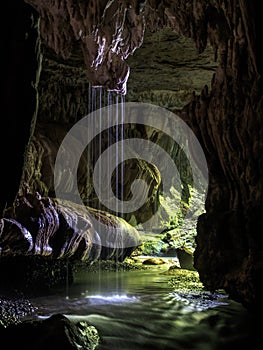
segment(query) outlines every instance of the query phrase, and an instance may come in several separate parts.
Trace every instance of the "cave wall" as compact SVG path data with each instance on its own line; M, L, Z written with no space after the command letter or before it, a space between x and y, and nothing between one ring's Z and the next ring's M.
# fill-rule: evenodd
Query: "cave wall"
M197 248L195 252L195 265L205 286L210 289L223 288L235 299L250 307L261 304L262 287L259 285L262 274L262 240L261 236L262 226L262 78L262 54L260 50L261 35L259 14L263 5L255 1L215 1L205 2L197 1L189 2L175 1L171 7L162 2L162 10L161 23L172 27L195 41L201 52L209 41L214 49L218 62L218 67L211 82L211 89L206 85L199 96L194 96L191 102L185 106L179 114L191 127L197 136L206 155L209 169L209 187L205 206L206 212L199 217L197 232Z
M222 287L233 297L248 306L259 305L261 301L262 290L259 282L262 274L262 240L261 236L262 226L262 159L262 62L259 55L258 8L254 2L249 4L241 1L229 4L225 3L225 7L217 8L218 24L207 33L216 41L214 33L216 29L218 52L219 66L213 78L210 92L205 88L200 97L195 98L182 112L182 116L193 128L201 141L208 160L210 178L206 204L206 213L199 218L198 226L197 247L195 254L195 264L205 285L211 289ZM226 36L219 37L223 19L227 30Z
M14 2L5 2L2 6L2 13L9 18L7 21L3 21L1 26L2 38L1 43L2 47L1 68L1 126L0 149L2 166L0 192L0 212L2 213L5 208L11 205L18 191L24 162L25 150L28 144L30 136L33 132L33 124L36 118L34 114L36 110L36 91L38 63L39 58L37 54L38 39L39 33L37 28L39 17L36 11L22 0Z
M261 232L262 224L262 80L261 26L260 15L263 5L258 1L233 0L187 1L110 1L90 1L86 4L69 0L49 0L45 2L34 0L25 1L40 14L40 31L44 56L43 64L44 72L56 72L55 78L70 82L66 91L54 80L46 80L54 73L43 78L39 85L39 92L50 86L51 94L65 97L65 105L61 109L48 100L42 100L38 112L39 122L52 118L55 122L65 121L63 110L69 109L72 123L89 111L86 106L88 85L81 77L87 76L87 81L93 86L101 86L105 89L122 94L126 92L129 67L125 61L142 45L145 29L155 32L162 28L168 27L180 34L192 39L200 53L204 51L209 43L213 49L218 66L209 86L204 86L200 94L193 94L189 102L178 113L194 131L205 152L209 169L209 186L206 202L206 212L200 216L198 223L197 248L195 252L195 265L205 286L210 289L224 288L232 297L248 306L260 305L262 292L261 281L263 258ZM13 159L21 162L21 156ZM27 114L33 115L32 108Z

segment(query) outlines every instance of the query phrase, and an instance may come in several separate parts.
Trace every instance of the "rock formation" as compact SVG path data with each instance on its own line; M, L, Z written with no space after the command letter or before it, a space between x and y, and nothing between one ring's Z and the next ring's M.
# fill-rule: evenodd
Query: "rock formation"
M124 220L108 213L91 208L79 205L73 202L45 197L42 198L38 193L33 194L27 193L26 195L17 199L15 205L6 211L6 217L2 218L0 224L0 245L2 257L16 255L20 256L37 255L49 257L52 259L66 259L71 258L84 261L94 261L98 259L109 259L122 260L141 244L140 237L136 229L131 226ZM98 232L95 229L95 222L100 222L104 224Z
M28 148L28 160L25 165L22 179L19 194L23 195L29 188L32 193L36 191L42 196L56 197L54 181L54 172L57 153L60 145L67 132L67 128L62 125L44 124L40 123L37 127ZM74 201L79 193L82 201L91 208L109 211L107 207L100 202L94 188L93 181L93 175L94 167L99 156L108 146L108 136L106 132L98 139L89 145L89 149L85 150L77 165L78 169L78 188L73 188L73 176L72 171L69 167L63 168L58 176L59 180L57 185L65 197ZM155 166L141 159L131 150L131 160L123 164L123 172L125 173L124 186L122 194L123 200L128 201L132 196L130 183L131 185L135 179L142 179L149 185L149 192L148 197L144 204L142 209L127 214L112 212L115 215L122 216L128 222L133 221L133 225L142 223L150 219L159 207L159 193L161 185L161 180L159 171ZM78 138L72 138L72 146L69 152L69 157L74 158L76 152L79 146ZM106 164L102 170L100 181L105 185L109 176ZM110 181L113 188L113 193L117 191L116 187L117 175L115 170ZM114 130L111 136L111 143L114 144L116 138ZM136 130L137 136L145 134L145 129L140 131ZM176 146L167 143L172 149ZM119 168L119 178L121 171ZM92 157L88 155L92 153Z

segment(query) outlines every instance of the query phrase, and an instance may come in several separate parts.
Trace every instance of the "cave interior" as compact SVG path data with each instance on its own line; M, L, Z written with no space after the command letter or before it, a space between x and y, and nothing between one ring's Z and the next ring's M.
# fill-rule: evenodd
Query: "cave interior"
M1 274L8 275L26 257L34 257L33 265L42 257L53 262L71 258L75 261L92 261L99 259L125 261L143 252L159 258L182 253L193 262L187 268L197 271L204 286L211 291L221 289L227 292L232 299L253 310L263 307L261 278L263 273L262 222L262 97L261 2L238 0L147 1L131 0L93 1L55 0L22 0L5 4L4 13L8 13L9 19L4 26L3 44L1 156L3 165L0 202L2 215L0 236ZM158 145L170 158L177 170L161 179L159 169L141 156L143 150L127 151L127 160L108 157L108 167L112 162L117 164L110 179L107 173L100 172L99 186L105 187L110 180L115 198L128 203L134 194L131 184L138 179L144 180L136 183L135 192L143 194L145 182L149 189L141 209L125 212L122 207L108 209L106 203L101 203L94 187L93 170L103 151L128 138L140 139ZM139 108L139 113L163 114L155 127L135 118L124 124L121 119L109 126L111 141L107 129L97 134L96 123L102 115L109 118L117 112L122 119L129 108ZM87 147L79 146L80 140L74 139L74 126L87 127L80 122L88 115L94 115L95 136ZM176 128L169 119L175 117L193 133L184 149L176 137ZM99 235L92 228L93 223L87 215L83 207L88 207L95 220L103 223L107 231ZM190 150L193 163L189 162L186 148ZM70 147L64 142L67 134ZM205 170L200 168L205 158ZM167 184L169 194L163 189ZM57 160L58 150L62 159Z

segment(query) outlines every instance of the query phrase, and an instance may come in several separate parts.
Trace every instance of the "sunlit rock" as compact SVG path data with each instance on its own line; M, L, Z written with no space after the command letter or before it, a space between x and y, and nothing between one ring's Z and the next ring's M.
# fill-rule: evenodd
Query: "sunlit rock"
M150 258L148 258L143 261L143 264L146 265L160 265L165 264L165 262L162 258L152 257Z

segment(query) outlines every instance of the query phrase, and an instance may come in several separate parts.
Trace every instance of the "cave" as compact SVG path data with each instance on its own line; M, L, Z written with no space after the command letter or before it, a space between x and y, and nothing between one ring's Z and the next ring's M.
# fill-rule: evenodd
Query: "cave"
M0 276L0 334L11 349L18 340L30 349L58 348L73 349L227 349L244 345L251 350L262 349L258 319L263 305L262 298L263 252L261 247L262 223L262 62L260 14L263 5L257 0L192 0L188 1L124 0L21 0L3 5L3 14L9 17L3 26L2 45L2 112L1 145L2 173L0 203Z

